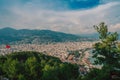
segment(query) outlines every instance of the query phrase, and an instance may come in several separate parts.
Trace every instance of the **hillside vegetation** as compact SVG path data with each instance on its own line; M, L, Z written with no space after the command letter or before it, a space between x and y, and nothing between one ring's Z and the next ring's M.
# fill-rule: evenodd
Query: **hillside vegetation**
M61 42L76 41L80 41L82 38L79 36L74 35L72 34L68 34L60 32L58 32L47 30L30 30L26 29L16 30L8 27L6 28L0 29L0 44L6 44L15 43L13 44L17 43L21 44L22 43L26 43L24 44L31 43L38 43L36 44L41 43L46 43L57 42Z
M78 72L78 67L79 66L68 63L64 63L62 62L57 58L49 56L36 52L15 52L17 53L7 54L9 55L0 56L0 74L1 78L7 78L11 80L72 80L70 79L74 80L78 77L79 73Z

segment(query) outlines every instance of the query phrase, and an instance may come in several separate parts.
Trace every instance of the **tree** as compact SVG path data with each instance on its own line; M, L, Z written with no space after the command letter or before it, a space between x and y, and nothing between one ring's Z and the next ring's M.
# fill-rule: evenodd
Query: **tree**
M38 65L40 64L38 63L36 58L35 57L32 57L28 58L25 62L25 70L27 74L26 77L27 75L27 79L31 80L36 79L34 80L40 79L40 75L41 77L40 72L41 74L40 68L42 68ZM29 74L28 75L28 73L29 73Z
M17 52L9 54L7 54L3 56L0 55L0 78L1 78L0 80L4 78L6 78L12 80L76 80L79 75L78 70L79 69L78 65L67 63L62 62L59 58L54 57L42 54L43 53L35 52L31 52L27 51L29 52Z
M110 76L113 72L117 71L115 72L120 73L120 45L119 47L118 43L117 39L118 41L118 36L117 32L112 33L108 32L107 24L106 26L105 23L101 22L103 23L98 24L100 25L95 25L94 27L96 31L97 29L98 34L99 32L99 37L100 41L95 44L94 47L93 54L93 58L95 58L95 64L103 65L103 68L109 68L109 72Z
M3 65L3 68L2 68L4 72L5 73L7 73L5 75L11 79L15 80L16 78L17 80L17 76L19 69L18 71L19 65L19 64L18 60L13 60L9 58L10 59L7 59Z

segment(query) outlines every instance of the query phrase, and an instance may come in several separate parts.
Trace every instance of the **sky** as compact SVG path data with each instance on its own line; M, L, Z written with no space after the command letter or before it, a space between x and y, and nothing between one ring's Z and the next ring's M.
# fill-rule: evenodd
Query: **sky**
M0 0L0 28L9 27L17 29L40 29L40 30L44 29L63 32L67 33L76 34L92 34L96 32L93 27L93 25L97 25L102 22L104 22L108 25L109 31L114 32L120 32L120 0Z

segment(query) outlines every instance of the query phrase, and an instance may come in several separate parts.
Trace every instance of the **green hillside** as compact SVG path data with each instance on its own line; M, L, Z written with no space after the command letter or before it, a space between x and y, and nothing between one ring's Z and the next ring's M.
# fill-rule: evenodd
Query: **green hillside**
M81 37L79 36L74 35L70 34L62 33L63 32L58 32L47 30L31 30L25 29L17 30L7 27L9 28L6 28L0 29L0 44L17 43L15 42L24 43L46 43L55 42L59 42L74 41L80 41L81 39Z

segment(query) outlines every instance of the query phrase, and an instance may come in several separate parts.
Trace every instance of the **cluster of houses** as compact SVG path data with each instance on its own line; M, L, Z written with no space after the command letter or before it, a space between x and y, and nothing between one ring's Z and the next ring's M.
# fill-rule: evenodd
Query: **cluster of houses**
M80 65L80 73L81 72L84 70L85 70L85 68L82 68L81 66L84 65L85 65L87 71L88 70L90 70L88 69L93 67L89 60L88 59L90 53L89 52L89 48L90 50L95 42L66 42L64 43L58 43L44 44L38 45L40 44L27 44L11 45L0 45L0 54L3 55L8 54L13 52L28 51L35 51L40 52L47 55L54 56L60 58L63 62L67 62L74 63Z

